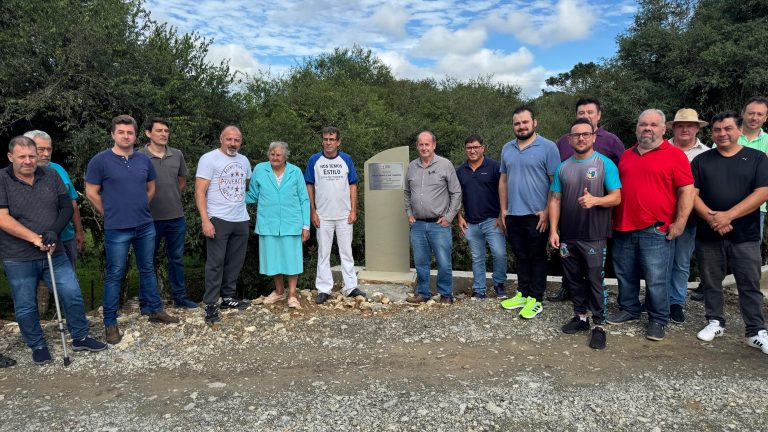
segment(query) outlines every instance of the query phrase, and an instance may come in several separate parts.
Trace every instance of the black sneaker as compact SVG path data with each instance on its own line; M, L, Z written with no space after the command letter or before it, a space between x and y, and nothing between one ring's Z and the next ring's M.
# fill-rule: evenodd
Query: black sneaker
M665 327L657 322L653 321L648 324L646 332L646 338L650 340L656 341L660 341L664 339L665 335Z
M249 307L250 303L236 298L223 298L220 307L222 309L245 309Z
M73 351L83 351L98 352L107 349L107 345L102 342L87 336L80 340L72 340L72 347Z
M550 296L547 297L547 300L554 302L562 302L570 299L571 298L571 294L569 290L565 287L562 287L559 292L554 295Z
M349 297L354 298L358 296L362 296L367 298L367 294L359 289L360 288L354 288L348 295L347 293L347 297Z
M14 366L16 364L16 360L6 356L2 354L0 354L0 368L6 368Z
M690 293L690 299L694 301L704 301L704 297L703 288L701 284L699 286Z
M588 321L588 317L586 320L581 320L579 316L574 316L570 321L563 325L561 329L563 333L570 334L574 334L581 331L587 331L591 328Z
M670 320L675 323L685 323L685 317L682 305L676 304L672 304L670 307Z
M317 305L322 304L328 299L332 296L331 295L326 293L318 292L318 293L315 301Z
M471 298L478 299L478 300L487 299L487 294L485 293L472 292Z
M600 327L596 327L592 329L591 336L589 344L589 347L593 349L604 349L606 346L606 334L604 329Z
M38 365L44 365L52 362L52 358L48 347L41 348L32 350L32 358L34 363Z
M506 290L505 287L504 283L499 283L494 285L495 294L497 299L504 299L509 298L509 295Z
M212 305L206 305L205 310L205 319L206 323L212 324L220 321L221 320L217 304L216 306L215 304Z
M619 310L615 312L608 315L607 318L607 322L610 324L618 324L626 322L638 320L640 318L633 315L628 312Z

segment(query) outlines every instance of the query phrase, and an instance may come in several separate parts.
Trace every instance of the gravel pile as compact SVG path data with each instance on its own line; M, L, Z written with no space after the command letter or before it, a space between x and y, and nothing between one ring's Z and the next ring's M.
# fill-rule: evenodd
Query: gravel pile
M666 340L654 343L644 338L645 316L638 322L609 327L607 350L595 352L587 347L588 334L563 335L558 328L571 317L570 303L545 305L543 314L529 322L499 308L496 300L479 301L461 297L453 306L436 304L406 305L403 287L368 286L369 299L337 296L321 306L314 305L314 292L301 291L302 310L290 310L283 304L264 306L258 298L247 311L224 311L222 325L214 330L203 321L202 311L170 311L183 318L178 325L154 325L134 312L123 312L119 324L125 335L121 343L102 353L74 353L71 366L63 367L54 321L44 325L55 363L42 367L33 364L13 322L0 328L0 348L20 362L15 368L0 370L0 431L64 430L113 431L164 430L397 431L510 430L522 427L540 430L631 430L635 431L768 430L767 355L745 345L734 292L728 292L728 331L710 344L698 341L694 335L705 324L701 303L689 303L687 324L668 326ZM91 316L92 334L101 337L103 330L99 315Z

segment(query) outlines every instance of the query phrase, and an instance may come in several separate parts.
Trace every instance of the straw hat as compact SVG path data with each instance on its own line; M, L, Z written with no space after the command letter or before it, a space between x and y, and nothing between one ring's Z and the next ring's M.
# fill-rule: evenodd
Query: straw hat
M708 125L708 122L703 121L699 120L697 112L695 110L688 108L682 108L676 112L674 119L670 121L666 122L666 126L671 129L674 123L679 122L694 122L698 123L700 127L704 127Z

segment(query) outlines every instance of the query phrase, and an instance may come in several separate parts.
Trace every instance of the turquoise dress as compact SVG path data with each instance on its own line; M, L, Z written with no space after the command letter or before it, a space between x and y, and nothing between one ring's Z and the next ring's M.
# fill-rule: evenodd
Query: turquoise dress
M296 275L303 272L303 254L301 236L304 225L309 227L309 199L302 171L293 164L287 163L282 177L279 183L269 162L263 162L255 165L246 196L246 203L257 204L256 224L255 233L259 235L259 272L269 276L281 274Z

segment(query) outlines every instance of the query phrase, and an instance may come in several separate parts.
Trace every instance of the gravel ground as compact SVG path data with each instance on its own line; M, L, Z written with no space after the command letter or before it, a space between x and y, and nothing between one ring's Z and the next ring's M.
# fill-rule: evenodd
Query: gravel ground
M694 334L705 324L702 303L689 302L687 324L668 326L666 340L654 343L644 338L645 315L639 322L609 327L608 348L602 352L587 348L588 334L564 335L558 328L571 317L570 303L545 304L544 313L529 322L499 308L496 300L462 300L451 306L432 304L415 307L402 303L402 292L381 286L363 287L371 295L369 300L337 298L322 306L313 305L314 293L302 291L302 311L289 311L284 304L263 306L258 298L248 310L224 312L222 327L214 330L203 322L201 311L174 311L183 322L167 326L148 323L146 319L128 311L119 319L124 341L102 353L72 353L73 363L65 369L54 321L44 325L55 363L41 367L33 364L13 322L0 328L0 349L20 361L16 367L0 370L0 431L78 430L115 431L173 430L392 431L512 430L520 427L545 430L618 430L653 431L768 430L767 355L745 345L734 290L728 291L728 332L711 343L698 342ZM101 337L103 330L98 314L91 317L92 334Z

